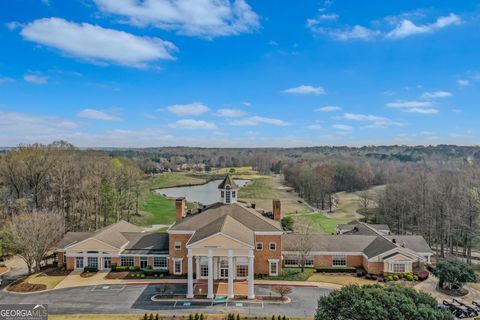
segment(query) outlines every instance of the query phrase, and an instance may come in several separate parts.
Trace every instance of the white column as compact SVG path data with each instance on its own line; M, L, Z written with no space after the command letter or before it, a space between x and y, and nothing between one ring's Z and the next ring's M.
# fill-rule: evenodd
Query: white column
M195 260L196 262L196 278L197 280L200 279L200 257L198 256L197 255Z
M211 248L208 252L208 291L207 298L209 299L213 299L214 297L213 286L214 282L213 277L213 257Z
M253 250L249 250L249 255L248 260L249 264L248 265L248 299L255 299L254 288L254 259Z
M234 275L234 269L233 258L233 254L232 250L229 250L228 253L228 268L229 266L228 273L228 297L229 299L233 299L234 297L234 281L233 283Z
M188 284L187 297L188 298L190 299L194 297L193 288L193 258L191 253L191 249L188 249L188 271L187 269L188 274L188 278L187 282Z

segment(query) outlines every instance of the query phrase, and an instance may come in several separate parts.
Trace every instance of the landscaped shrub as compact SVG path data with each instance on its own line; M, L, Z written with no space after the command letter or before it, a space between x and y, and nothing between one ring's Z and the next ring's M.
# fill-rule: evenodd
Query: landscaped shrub
M316 270L317 272L326 273L355 273L357 269L354 267L334 267L330 268L317 268Z
M356 275L357 277L361 277L365 276L367 272L366 273L365 269L361 268L357 268L356 271Z
M405 279L409 281L413 281L414 279L413 280L413 275L410 274L406 274L405 277Z
M92 267L87 267L89 266L85 267L84 266L84 271L85 273L94 272L98 272L98 268Z
M393 275L393 280L395 281L399 280L399 276L397 275Z
M424 281L427 280L429 276L429 272L427 271L422 271L418 274L418 278L420 281Z
M388 275L387 277L388 281L394 281L393 275Z

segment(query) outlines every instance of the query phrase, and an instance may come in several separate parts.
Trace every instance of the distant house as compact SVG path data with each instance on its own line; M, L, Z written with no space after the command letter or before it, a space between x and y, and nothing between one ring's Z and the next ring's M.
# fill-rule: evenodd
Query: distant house
M123 221L95 232L69 232L58 248L59 262L65 264L68 270L79 269L90 266L108 270L113 264L127 266L168 270L171 275L187 276L188 290L187 297L191 298L194 294L194 284L202 281L207 283L206 293L211 299L214 294L214 282L227 281L228 298L235 296L233 281L246 281L248 285L248 298L254 298L253 281L255 274L275 276L282 274L283 268L298 266L299 253L297 247L299 235L285 233L281 226L281 202L274 199L271 217L264 215L260 212L237 202L239 188L232 177L228 175L218 187L219 202L207 207L203 207L193 214L187 214L185 198L176 199L176 223L168 229L168 233L144 233L143 229ZM357 222L350 225L338 225L338 235L311 234L312 247L307 265L315 268L362 267L370 273L375 274L418 272L424 269L424 264L428 262L432 253L425 240L419 236L393 236L386 225L373 225Z

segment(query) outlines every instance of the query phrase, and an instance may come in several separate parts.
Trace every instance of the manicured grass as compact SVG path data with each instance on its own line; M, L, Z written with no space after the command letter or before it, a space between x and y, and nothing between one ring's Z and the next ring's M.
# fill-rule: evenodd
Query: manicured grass
M346 219L338 219L330 218L321 213L316 213L314 214L297 214L291 215L295 220L300 219L307 221L310 225L314 227L315 231L328 234L332 234L336 233L336 226L339 224L343 224L347 223L352 220Z
M301 268L284 268L282 272L284 273L280 276L261 276L257 279L268 280L290 281L305 281L309 279L315 272L315 269L309 268L305 268L303 273L301 272Z
M247 167L241 167L223 168L212 170L211 173L217 175L225 175L229 173L235 175L255 175L259 173L250 166L245 166Z
M52 289L56 287L59 283L65 279L66 275L46 275L42 273L38 274L36 274L29 277L26 281L31 284L35 284L46 285L46 289Z
M271 178L265 177L261 178L255 179L251 183L247 185L240 189L239 194L239 198L252 199L272 199L278 197L278 193L275 189L272 183Z
M201 178L194 177L182 172L168 172L157 175L151 182L149 187L153 189L173 187L183 185L191 185L202 184L206 182L206 180Z
M139 204L139 208L142 214L142 217L138 219L137 223L144 225L163 224L171 224L175 222L175 200L166 198L163 196L154 192L146 192L141 199Z
M377 284L377 281L369 280L361 278L356 277L351 275L334 275L322 273L314 273L307 281L316 282L322 282L329 283L338 284L343 286L353 284L364 285L373 284Z
M70 315L49 315L49 319L54 320L114 320L118 319L123 320L136 320L143 319L143 313L141 316L140 314L136 315L114 314L94 314L90 315L86 314L78 315L72 315L68 314Z

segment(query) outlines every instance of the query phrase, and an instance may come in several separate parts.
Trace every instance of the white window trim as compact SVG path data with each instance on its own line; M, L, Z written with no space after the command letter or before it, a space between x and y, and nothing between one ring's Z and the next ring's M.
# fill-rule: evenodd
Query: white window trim
M272 276L278 276L279 272L279 260L277 259L268 259L269 265L269 275ZM272 263L275 263L276 265L276 273L272 273L271 271L271 267Z
M152 268L156 270L168 270L168 267L169 257L165 255L156 255L158 256L153 256L152 261ZM155 267L155 258L160 258L162 257L166 258L166 267Z
M255 250L258 251L263 251L263 242L256 242L255 246ZM258 250L258 245L261 245L261 248L259 249Z
M276 251L277 251L277 243L275 242L270 242L269 245L269 250L273 252ZM272 250L271 247L272 244L275 245L275 249Z
M332 263L332 267L346 267L348 264L348 259L346 255L340 254L338 255L332 255ZM335 260L335 256L336 257L341 257L345 259L345 264L343 265L335 265L333 262ZM336 258L338 259L340 258Z
M173 271L174 275L181 275L183 271L183 258L174 258L173 261ZM178 261L180 264L180 272L176 272L175 264L177 263Z

